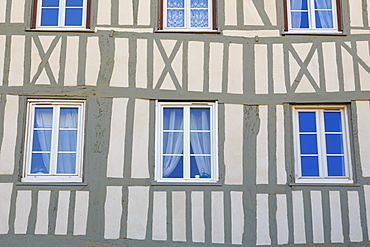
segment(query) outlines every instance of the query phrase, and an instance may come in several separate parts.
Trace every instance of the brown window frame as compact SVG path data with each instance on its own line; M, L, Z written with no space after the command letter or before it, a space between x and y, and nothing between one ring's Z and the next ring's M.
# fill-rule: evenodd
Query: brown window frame
M211 30L217 30L217 21L216 14L217 8L216 4L217 0L211 0L212 2L212 26ZM159 0L159 30L164 30L163 20L164 14L164 0ZM202 30L199 30L199 32L202 32ZM192 31L194 31L193 29ZM196 33L196 30L195 31Z

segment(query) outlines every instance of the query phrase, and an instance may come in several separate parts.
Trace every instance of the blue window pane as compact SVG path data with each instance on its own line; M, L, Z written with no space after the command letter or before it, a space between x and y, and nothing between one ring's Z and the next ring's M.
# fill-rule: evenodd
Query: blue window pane
M165 108L163 111L163 129L166 130L182 130L183 128L183 109L181 108Z
M72 153L60 153L58 154L57 173L60 174L75 174L76 172L76 154Z
M83 10L79 8L67 8L66 11L65 22L65 26L82 26L82 18Z
M183 152L183 133L182 133L166 132L168 133L163 133L163 153L166 154L182 154Z
M42 7L59 7L59 0L43 0L42 3Z
M53 108L36 108L35 111L34 128L50 128L52 127L53 115Z
M70 151L75 152L77 148L77 131L66 130L63 130L59 131L59 132L58 151Z
M344 157L342 156L330 156L328 157L327 157L328 175L329 176L345 176Z
M31 174L49 174L50 160L50 154L48 153L34 153L32 154L31 167Z
M309 12L292 12L291 15L291 22L292 28L309 28L308 13Z
M83 0L67 0L66 2L66 6L69 7L83 7Z
M315 11L316 28L333 28L333 20L332 11Z
M180 156L164 156L163 159L163 178L183 178L183 158Z
M330 0L314 0L315 9L332 9L332 1Z
M327 154L342 154L344 153L343 148L343 144L342 135L340 134L326 134L326 146Z
M298 113L299 121L299 131L302 132L316 132L316 113L314 112L300 112Z
M291 10L308 10L308 7L307 0L290 0L290 6Z
M341 113L339 112L324 112L325 130L325 132L342 132L341 119Z
M211 165L210 157L208 156L191 156L190 161L191 178L211 178Z
M191 27L198 28L204 27L208 27L208 10L191 10Z
M34 130L33 137L32 151L50 151L51 149L51 137L52 131L50 130Z
M41 18L41 26L58 26L58 14L59 10L57 9L42 9Z
M208 108L204 109L200 108L191 108L190 111L190 129L193 130L210 130L210 109Z
M210 133L206 133L196 132L194 133L190 133L190 150L191 154L210 154Z
M301 164L302 176L305 177L309 176L310 177L318 177L319 175L319 168L318 157L316 156L303 156L305 157L301 157Z
M301 134L300 137L300 148L301 154L318 154L317 143L317 136L314 134Z
M78 108L61 108L60 111L60 128L77 128L78 126Z
M208 0L191 0L191 8L208 8Z
M167 3L167 7L170 8L184 8L184 0L168 0Z
M167 27L184 27L184 10L168 10L167 13Z

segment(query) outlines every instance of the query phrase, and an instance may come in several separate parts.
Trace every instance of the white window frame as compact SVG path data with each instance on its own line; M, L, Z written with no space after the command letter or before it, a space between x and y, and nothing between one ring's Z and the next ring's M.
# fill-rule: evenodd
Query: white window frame
M213 6L212 0L208 0L208 27L204 27L194 28L191 27L191 15L190 0L184 0L184 27L167 27L167 0L163 0L163 30L174 31L197 31L195 32L204 31L213 31Z
M156 182L175 182L198 183L216 183L218 180L218 136L217 132L218 128L217 119L217 110L218 106L217 102L210 103L208 102L162 102L156 101L156 161L155 178ZM163 135L163 108L183 108L184 110L184 159L183 163L184 165L184 178L163 178L162 173ZM190 178L190 123L190 108L210 108L210 121L211 153L211 178L207 179L203 178Z
M30 99L28 102L27 119L26 138L24 164L23 175L21 182L83 182L83 146L84 130L85 100L54 100ZM61 107L71 107L78 108L77 146L76 153L76 174L62 174L60 175L56 174L57 156L58 150L58 136L59 114L58 114ZM53 119L51 149L50 160L50 174L31 174L32 143L33 139L34 115L36 108L54 108Z
M293 118L294 140L295 166L295 182L298 183L345 183L343 184L353 183L352 171L351 168L351 156L349 135L349 131L347 107L343 105L311 105L309 106L293 106ZM299 125L298 112L313 112L320 113L316 115L316 129L318 146L319 170L319 177L303 177L301 171L300 146ZM326 149L324 124L323 113L330 111L341 112L341 119L342 129L345 171L346 176L335 177L327 175Z
M87 5L88 1L87 0L83 0L82 24L81 26L65 26L66 4L66 0L59 0L59 4L58 25L56 26L41 26L42 1L44 0L38 0L37 3L36 25L36 29L49 30L61 29L70 30L84 30L86 29L87 21ZM74 8L72 7L67 7L70 8ZM81 8L79 7L74 7L77 8Z
M290 0L286 0L287 4L287 10L288 26L289 32L296 33L343 33L340 31L338 31L338 25L337 8L337 4L336 0L331 0L332 2L332 10L333 16L332 14L333 22L333 28L313 28L316 26L315 11L314 4L314 0L307 0L308 2L308 10L309 28L292 28L292 19L291 14L292 12L290 4ZM297 12L301 12L299 11L294 11Z

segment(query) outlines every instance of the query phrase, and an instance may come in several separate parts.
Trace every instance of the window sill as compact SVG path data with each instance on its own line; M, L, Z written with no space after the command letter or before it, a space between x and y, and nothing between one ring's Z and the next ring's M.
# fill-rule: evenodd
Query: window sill
M169 30L163 29L165 30L156 30L153 32L158 33L178 33L195 34L219 34L223 33L219 30L179 30L167 29Z
M85 186L89 185L87 183L75 182L16 182L15 186Z
M352 183L288 183L289 187L361 187L361 185L360 184Z
M306 31L282 31L282 33L281 33L283 36L288 35L296 35L313 36L346 36L348 35L344 32L332 31L334 32L324 32Z
M64 29L60 28L44 29L38 29L26 28L25 31L30 32L68 32L85 33L93 33L96 31L93 29Z
M171 182L157 182L155 181L150 184L153 186L221 186L224 185L220 182Z

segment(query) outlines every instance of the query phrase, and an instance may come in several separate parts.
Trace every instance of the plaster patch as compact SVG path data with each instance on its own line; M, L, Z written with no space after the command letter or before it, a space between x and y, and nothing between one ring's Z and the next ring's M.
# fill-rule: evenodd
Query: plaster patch
M100 52L99 41L99 37L89 37L87 41L86 60L85 81L85 85L90 86L96 86L97 84L98 77L100 68Z
M341 49L342 55L342 64L343 72L344 90L347 91L355 91L355 83L353 63L353 57L347 50L342 47ZM351 49L351 43L349 42L345 42L345 44L349 46Z
M106 197L104 209L105 218L104 237L106 239L119 239L120 237L121 224L122 210L122 186L107 186L106 191Z
M282 105L276 105L276 164L277 184L279 184L283 185L287 183L287 177L285 163L285 139L284 118L284 106Z
M75 204L74 218L74 222L73 235L86 235L87 223L89 204L89 191L76 191Z
M326 91L329 92L338 92L339 90L338 68L337 66L336 45L334 42L326 42L322 44L323 51L324 67L325 77Z
M294 239L294 243L297 244L304 244L306 243L305 222L304 212L303 195L302 191L292 191L293 212L293 219Z
M142 240L145 239L148 216L149 200L149 187L139 186L133 186L128 188L128 194L127 229L127 238L136 239Z
M243 105L239 105L225 104L225 133L224 152L225 174L225 184L234 184L239 185L243 184L243 125L243 119L244 111Z
M166 74L163 81L162 86L161 85L160 89L165 90L176 90L176 86L175 86L172 78L169 73L166 73Z
M370 237L370 185L364 185L365 204L366 208L366 214L367 228L368 234Z
M35 228L35 234L41 234L46 235L48 234L49 216L49 209L50 197L51 191L49 190L40 190L38 193L37 214L37 216Z
M211 209L212 231L212 243L217 243L221 244L225 243L225 233L224 212L224 192L222 191L212 191L211 194Z
M295 91L297 93L315 93L316 91L314 87L310 84L315 82L310 82L306 75L303 75Z
M162 45L166 53L166 54L168 58L171 54L177 42L177 40L167 39L161 39L160 42Z
M362 7L362 1L349 1L350 19L350 26L353 27L363 27L363 23L362 12L363 14Z
M27 233L28 221L31 208L32 200L32 191L30 190L25 191L21 190L18 190L17 192L16 207L14 225L14 233L17 234L25 234Z
M349 228L350 232L349 233L349 237L351 242L362 242L363 240L360 211L359 196L357 191L348 191L348 207L349 213L348 211L349 217Z
M356 101L357 123L358 132L359 148L361 165L362 171L362 175L365 177L370 177L370 151L369 153L370 147L370 130L368 124L369 122L370 124L370 108L369 101Z
M11 54L10 61L9 82L9 86L23 86L24 66L24 56L25 36L23 35L13 35L11 39Z
M24 23L24 12L25 0L11 0L11 23ZM5 2L7 1L3 0L1 0Z
M226 0L228 1L224 1L224 7L225 21L225 25L237 25L237 14L236 16L237 11L237 7L236 0Z
M356 43L357 49L357 53L360 58L365 64L366 65L362 65L361 63L358 64L359 66L360 83L362 92L363 91L369 91L370 89L370 73L368 72L370 69L369 41L357 41Z
M175 241L186 241L186 196L185 192L181 191L173 191L172 194L172 240Z
M145 39L138 39L137 42L137 49L136 78L136 87L139 88L147 88L147 63L148 59L147 48L147 40Z
M228 86L228 90L227 88L228 93L231 93L242 94L243 92L243 45L241 44L230 44L229 47L229 63Z
M107 177L119 178L123 178L124 164L125 137L126 131L126 126L127 108L128 98L113 98L112 103L111 127L110 138L109 151L107 161Z
M132 0L120 0L119 3L119 22L118 20L119 25L133 25L133 4Z
M191 91L203 91L204 77L204 42L190 41L188 44L188 90Z
M359 35L364 34L370 34L370 30L368 29L351 29L350 32L351 35L354 35L361 34ZM368 6L369 8L369 3Z
M6 46L5 48L6 40L6 36L4 35L0 35L0 86L4 85L3 84L3 72L5 56L5 52ZM1 9L1 5L0 7Z
M273 44L273 73L274 93L277 94L281 94L279 93L286 94L287 90L285 82L285 71L284 52L284 48L282 44Z
M212 92L221 93L222 91L223 68L223 56L224 44L220 43L210 43L210 49L209 70L209 91Z
M301 60L304 62L308 55L313 45L314 44L306 43L293 43L292 45L294 49L297 53Z
M141 0L139 1L138 14L137 21L138 25L150 25L151 15L151 1L149 0Z
M58 203L56 221L55 231L55 235L67 235L68 223L69 213L70 195L71 191L65 190L67 191L59 191Z
M204 210L204 192L202 191L193 191L191 193L192 221L192 241L195 242L200 242L204 243L205 241L205 231Z
M231 207L231 240L232 244L236 244L241 245L243 244L244 226L244 219L243 198L243 192L239 191L231 191L230 193Z
M154 42L153 47L154 47L153 54L153 84L156 85L159 83L159 80L162 73L164 69L165 65L164 61L157 45L156 42L152 41ZM173 84L172 87L174 87Z
M308 64L307 68L314 80L316 85L319 87L320 87L320 77L319 72L320 72L318 56L318 51L316 50L313 55L311 59L309 64Z
M257 227L257 235L256 244L259 245L270 245L271 241L269 229L269 210L268 201L269 195L267 194L257 194L256 197L257 204L256 208L257 208L256 213Z
M259 108L260 128L257 136L256 153L256 184L268 184L269 182L269 177L268 173L269 169L269 163L268 159L269 155L268 148L268 106L266 105L260 105Z
M316 243L325 243L324 234L323 216L322 207L323 207L322 202L322 198L321 191L310 191L311 201L312 220L313 236L313 242Z
M64 85L65 86L77 86L77 77L79 61L78 46L79 48L79 37L67 37L66 59L67 63L66 64L64 76L65 76Z
M18 114L19 110L18 108L19 100L18 96L6 95L6 98L3 122L4 120L3 133L3 138L1 146L0 157L0 174L13 174L14 170L15 160L16 144L18 129Z
M0 199L1 197L0 204L0 234L8 234L9 230L9 221L10 213L11 197L13 189L13 183L0 183Z
M129 39L127 38L116 38L115 41L115 45L114 64L110 85L112 87L128 87L129 85L129 68L128 70L129 64Z
M291 87L296 80L296 78L299 72L301 67L298 64L296 60L293 56L291 52L289 52L289 64L290 66L288 67L290 76L290 85Z
M260 45L255 45L254 53L255 61L255 88L256 94L268 94L268 74L269 76L268 69L268 64L267 57L268 59L267 45L265 44L258 44Z
M110 25L111 23L111 18L110 20L111 14L111 0L99 0L98 2L97 13L98 11L97 18L97 25Z
M61 39L60 39L57 44L52 53L49 59L49 64L51 68L53 74L56 81L57 83L58 81L58 79L60 67L61 47Z
M253 0L243 0L244 21L244 25L264 25L264 24L253 2ZM236 12L235 10L234 14L234 16Z
M344 242L343 229L342 218L341 207L340 192L338 191L329 191L330 205L330 210L331 230L331 242L334 243L342 243Z
M264 0L264 7L267 14L272 25L275 26L277 25L276 6L276 0Z
M276 214L277 234L277 240L278 244L282 245L283 244L288 244L289 240L289 229L288 218L287 203L287 199L285 194L277 194L276 197L277 205Z
M133 131L133 135L131 172L131 178L150 178L149 174L148 165L148 152L149 130L149 105L150 101L146 100L136 99L135 102L134 125Z
M173 60L171 65L177 79L181 88L183 85L182 86L183 66L183 44L181 44L181 45L178 52L176 54Z
M0 2L0 23L4 23L5 21L6 13L7 9L6 7L7 1L3 1L5 0L1 1Z
M166 241L167 239L167 192L165 191L156 191L154 192L153 193L153 212L152 233L152 238L153 240L157 240Z

